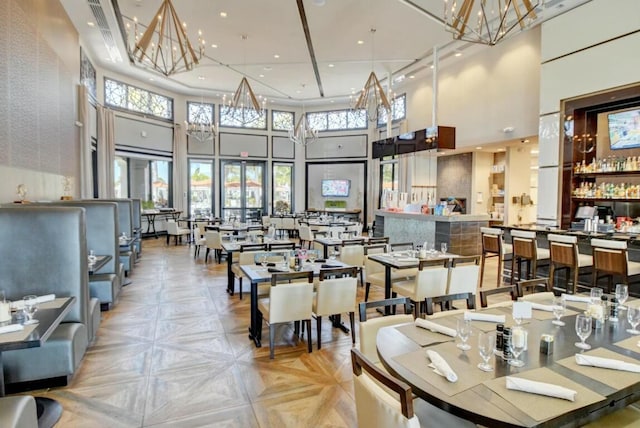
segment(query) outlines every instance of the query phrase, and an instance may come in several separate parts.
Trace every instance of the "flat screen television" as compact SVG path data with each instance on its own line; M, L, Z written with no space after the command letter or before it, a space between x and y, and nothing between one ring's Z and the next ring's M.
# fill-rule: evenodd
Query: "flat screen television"
M323 179L321 187L323 197L348 197L350 192L350 180L346 179Z
M610 146L612 150L636 148L640 146L640 109L636 109L621 112L611 113L608 116L608 124L610 140Z

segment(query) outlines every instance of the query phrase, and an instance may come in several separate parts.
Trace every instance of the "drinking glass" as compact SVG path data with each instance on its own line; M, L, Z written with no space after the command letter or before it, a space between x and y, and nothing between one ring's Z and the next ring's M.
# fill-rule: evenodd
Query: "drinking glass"
M268 263L268 257L266 253L262 253L259 257L259 259L260 263L263 268L266 268Z
M428 249L429 253L434 254L436 253L435 248L435 242L429 242L428 247Z
M515 367L522 367L526 364L522 360L518 359L526 347L527 333L524 327L518 326L513 326L511 329L511 333L510 350L513 358L509 360L509 364Z
M23 323L26 325L34 324L38 324L39 320L33 319L33 317L37 310L38 303L36 295L28 295L23 297L24 308L24 312L27 318L27 320Z
M314 250L309 250L307 256L309 262L314 264L317 257L317 252Z
M88 262L89 264L93 264L96 262L97 258L95 254L94 250L90 250L88 256Z
M590 316L583 314L579 314L576 318L575 329L578 336L581 340L581 342L576 342L575 346L585 350L592 349L590 345L585 343L585 340L591 335L592 329L592 319Z
M444 256L447 253L448 247L447 243L443 242L441 245L440 250L441 248L441 252Z
M338 252L335 248L333 248L330 250L330 254L329 257L331 260L335 260L337 256Z
M616 287L615 292L615 296L619 303L618 310L621 311L628 309L624 306L623 307L624 301L625 303L628 298L628 286L624 284L617 284Z
M477 366L480 370L484 371L489 372L493 371L493 366L489 362L493 353L495 345L495 335L491 333L480 332L478 339L478 350L483 362L478 364Z
M640 334L640 331L636 329L640 321L640 309L638 308L629 306L627 309L627 318L630 325L631 323L632 329L626 329L627 332L635 335Z
M554 297L552 305L553 309L553 313L557 320L552 321L553 324L559 326L564 326L565 322L561 321L562 316L564 316L566 309L566 304L565 300L561 297Z
M590 295L591 301L595 304L599 304L601 301L601 296L603 295L603 291L601 288L593 287L590 291Z
M471 332L471 326L470 321L461 318L457 320L457 334L460 338L462 343L457 344L458 348L464 351L471 349L471 346L467 342Z

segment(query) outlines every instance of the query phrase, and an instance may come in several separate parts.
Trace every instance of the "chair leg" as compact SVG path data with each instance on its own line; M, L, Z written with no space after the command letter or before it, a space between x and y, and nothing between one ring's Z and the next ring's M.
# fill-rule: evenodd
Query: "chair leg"
M243 297L243 278L241 277L239 277L239 295L241 301Z
M308 333L307 337L308 347L308 352L311 353L312 353L312 347L311 328L311 319L304 320L304 322L305 324L306 322Z
M359 270L360 284L361 288L364 284L363 277L363 269L361 268Z
M367 302L368 300L370 288L371 285L368 281L365 285L365 297L364 301Z
M355 314L352 310L352 312L349 312L350 323L352 339L352 345L355 345L355 327L354 329L355 323Z
M553 290L555 283L555 264L552 262L550 262L549 273L549 285L552 290Z
M483 281L484 277L485 259L485 255L484 252L481 256L480 271L480 288L482 288ZM498 282L498 287L499 285L499 280Z
M166 245L169 245L170 241L170 236L171 235L167 234L166 239Z
M257 322L258 326L257 337L258 340L261 340L262 334L263 316L263 315L259 310L258 313L258 317Z
M208 257L209 255L210 249L207 247L205 254L205 263L206 265L208 261Z
M318 316L316 317L317 333L317 349L320 350L321 348L321 334L322 326L321 328L322 320L322 316Z
M579 276L579 271L580 267L579 266L575 266L574 270L573 283L573 289L572 293L575 294L577 293L578 284Z
M511 264L511 278L510 285L514 285L515 272L516 264L516 260L517 258L514 253L514 255L512 255Z
M498 258L498 263L497 282L497 287L499 287L502 285L503 275L503 264L502 255L499 255Z
M275 339L274 341L275 331L275 326L274 324L270 324L269 326L270 330L270 336L269 340L270 346L270 359L274 359L274 347Z

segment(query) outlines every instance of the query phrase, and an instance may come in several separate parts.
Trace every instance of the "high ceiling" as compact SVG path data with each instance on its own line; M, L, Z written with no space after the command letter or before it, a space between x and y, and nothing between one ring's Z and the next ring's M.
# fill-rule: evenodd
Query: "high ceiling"
M396 83L403 78L427 78L434 47L438 47L440 61L457 61L477 50L489 47L454 41L442 24L443 4L441 0L173 0L177 15L186 23L189 37L195 44L199 28L206 43L205 56L194 70L166 77L131 64L118 22L121 17L124 24L136 18L140 24L148 24L160 6L162 0L60 0L80 34L83 45L100 67L144 81L152 80L153 84L179 93L212 96L235 91L243 74L248 77L255 92L277 102L285 103L342 101L361 88L372 68L382 80L391 73ZM590 0L540 0L538 12L540 22L571 9ZM304 27L306 21L311 44L307 43ZM309 53L312 45L315 61ZM457 51L463 56L455 57Z

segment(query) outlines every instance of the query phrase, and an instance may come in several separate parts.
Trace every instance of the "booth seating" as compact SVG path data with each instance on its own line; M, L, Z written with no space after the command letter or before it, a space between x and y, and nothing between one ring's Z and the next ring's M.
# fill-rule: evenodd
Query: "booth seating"
M12 396L0 398L0 427L7 428L34 428L38 427L37 407L34 397L26 395L24 396Z
M99 199L100 201L109 202L116 202L118 205L118 222L119 226L118 235L119 236L125 233L127 237L133 237L133 203L131 199ZM135 252L130 248L124 249L120 248L120 261L123 266L123 271L121 275L121 282L124 286L126 284L124 276L128 276L134 267L135 257Z
M141 199L131 199L132 203L132 220L133 232L132 237L135 238L134 246L134 250L136 255L136 263L142 252L142 216Z
M88 277L85 210L79 207L39 206L21 206L13 208L0 208L0 289L5 290L8 300L17 300L28 294L41 295L54 294L58 297L73 296L77 299L63 321L41 347L14 350L3 353L5 384L40 380L49 380L57 384L66 384L69 377L73 375L82 360L89 342L89 333L92 329L91 324Z

